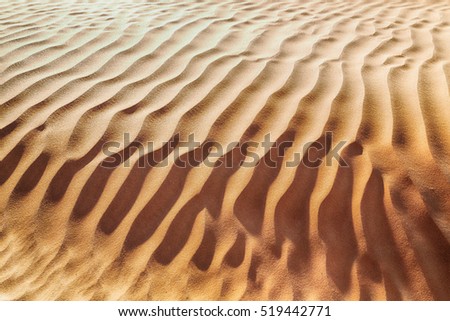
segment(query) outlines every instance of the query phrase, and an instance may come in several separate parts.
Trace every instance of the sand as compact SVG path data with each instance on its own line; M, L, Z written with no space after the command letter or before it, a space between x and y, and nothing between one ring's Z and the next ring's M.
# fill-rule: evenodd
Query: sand
M446 1L214 1L20 2L0 1L0 299L7 300L450 300L450 2ZM267 149L246 142L262 142L268 133L273 141ZM201 146L179 148L192 134ZM210 141L229 147L218 154L208 148ZM293 155L301 155L303 161L291 167ZM256 164L245 166L252 155L260 158ZM104 146L118 145L106 156ZM303 151L319 163L308 163Z

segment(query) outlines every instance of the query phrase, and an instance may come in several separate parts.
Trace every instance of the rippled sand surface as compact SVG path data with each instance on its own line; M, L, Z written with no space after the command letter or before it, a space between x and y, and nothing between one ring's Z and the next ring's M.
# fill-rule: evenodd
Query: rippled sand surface
M64 2L0 1L0 299L13 300L410 300L450 300L450 1L225 1L171 1ZM321 164L317 166L302 162L289 166L294 154L306 152ZM246 142L262 142L268 133L273 141L271 149L249 146ZM229 148L215 154L204 148L211 140ZM192 134L201 146L177 149ZM106 155L104 145L118 142L111 155ZM242 165L253 155L260 159L255 166ZM213 167L204 163L211 156ZM330 158L336 150L341 157Z

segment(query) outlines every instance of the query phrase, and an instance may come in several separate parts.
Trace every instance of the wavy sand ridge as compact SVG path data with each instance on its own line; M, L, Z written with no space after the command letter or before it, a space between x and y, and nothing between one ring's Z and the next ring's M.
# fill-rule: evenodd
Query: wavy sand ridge
M0 299L325 299L441 299L450 300L450 5L449 1L364 1L292 1L268 2L213 1L147 3L123 1L115 3L64 3L0 2ZM288 166L295 155L304 151L322 164L318 167L305 158L294 166ZM191 133L202 145L191 150L179 148ZM269 151L245 142L262 142L269 132L274 143ZM112 156L104 155L102 145L113 140L121 143ZM239 141L217 156L209 148L212 141L225 145ZM261 158L256 167L243 165L253 154ZM340 160L327 161L339 145Z

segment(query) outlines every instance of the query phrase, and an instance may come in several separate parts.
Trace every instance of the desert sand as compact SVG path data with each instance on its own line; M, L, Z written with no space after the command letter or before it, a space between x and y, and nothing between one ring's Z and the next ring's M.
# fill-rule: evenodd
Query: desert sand
M216 1L105 1L46 2L42 1L0 1L0 300L450 300L450 1ZM294 155L305 150L321 164L287 166ZM247 141L262 142L268 133L275 142L268 151L259 146L241 149ZM202 147L211 140L229 148L215 155ZM179 142L186 141L191 134L202 146L178 149ZM242 166L251 152L261 159L253 166ZM328 147L321 150L316 146L329 140L326 132L334 135ZM325 160L339 144L339 159ZM118 143L112 154L105 154L105 144ZM208 166L204 161L209 155L216 166ZM105 166L118 159L116 166ZM179 165L193 159L187 166Z

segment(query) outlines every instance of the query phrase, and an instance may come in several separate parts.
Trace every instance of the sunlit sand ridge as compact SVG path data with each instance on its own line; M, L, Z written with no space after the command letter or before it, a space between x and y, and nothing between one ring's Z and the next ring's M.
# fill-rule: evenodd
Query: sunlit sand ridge
M181 1L56 2L0 1L0 299L43 300L240 300L450 300L450 1ZM303 162L289 167L294 155L305 152L322 163L318 166ZM262 142L268 133L274 143L269 151L260 146L250 148L245 142ZM205 147L211 140L229 148L214 156ZM191 150L178 148L192 134L201 145ZM257 166L242 166L251 154L261 157ZM105 155L104 143L118 142L113 155ZM341 159L328 157L337 149ZM208 159L217 166L208 166L204 160ZM119 159L117 166L106 166Z

